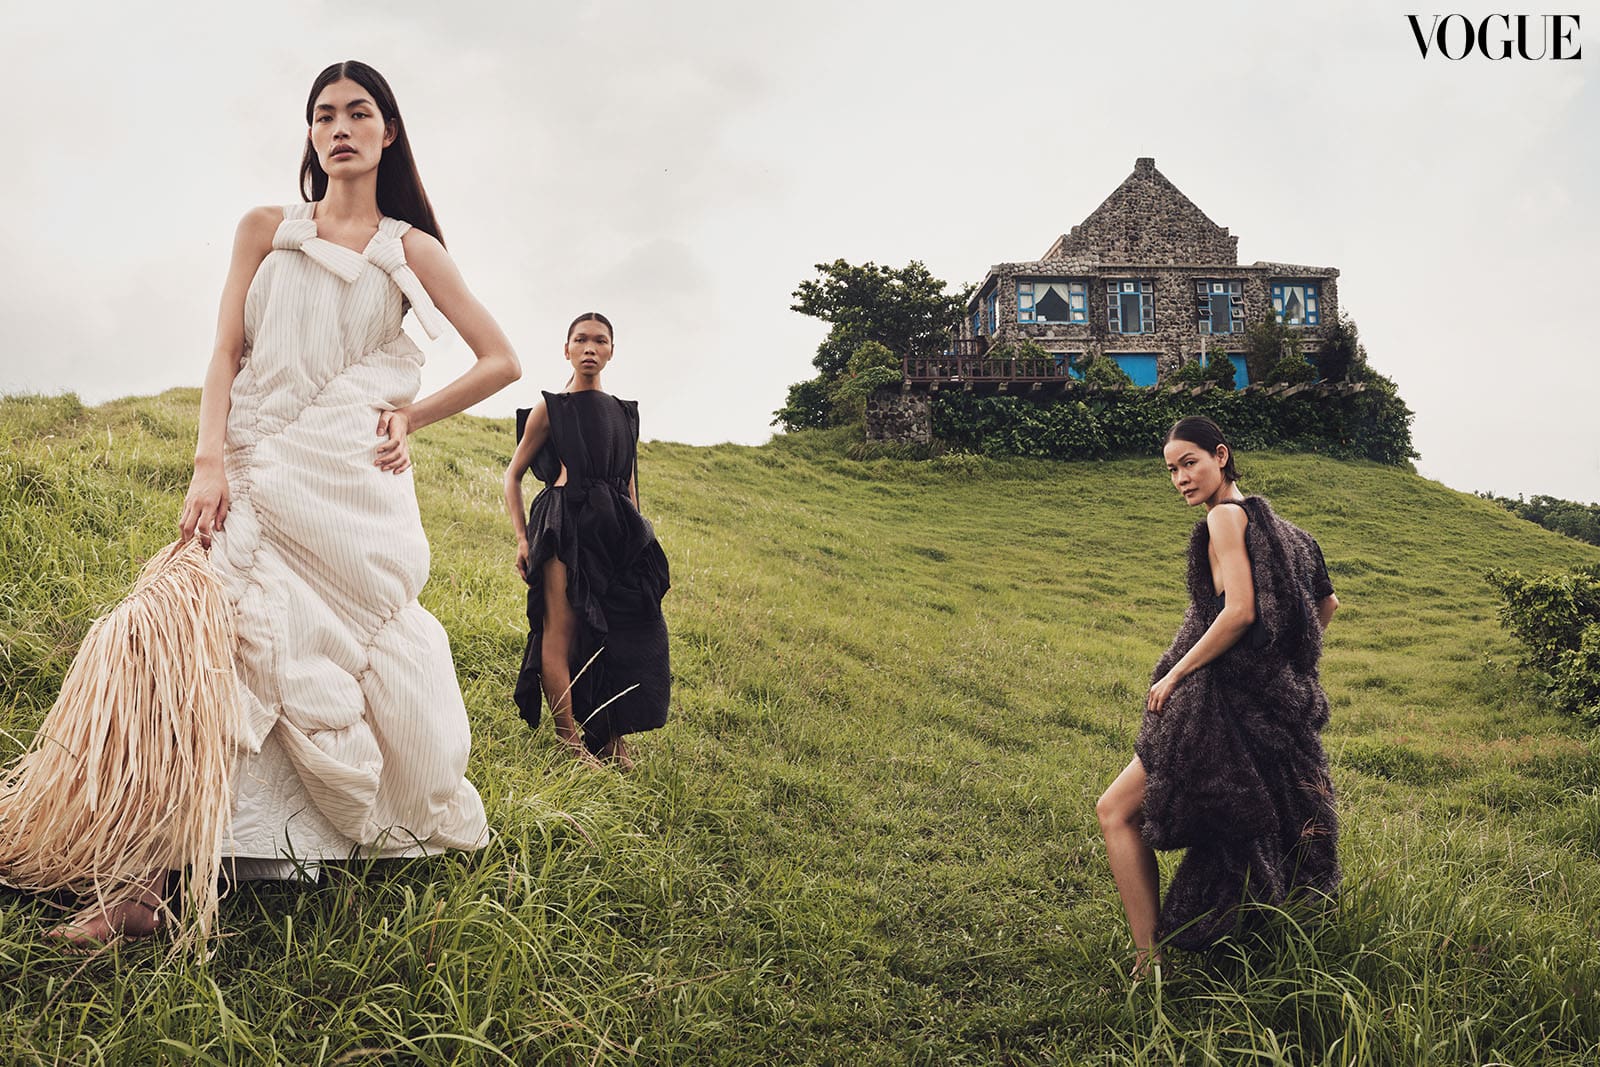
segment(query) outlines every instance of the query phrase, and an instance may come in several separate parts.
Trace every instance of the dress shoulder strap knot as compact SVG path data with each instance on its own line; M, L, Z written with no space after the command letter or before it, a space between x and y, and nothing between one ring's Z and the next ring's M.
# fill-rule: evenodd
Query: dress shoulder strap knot
M367 260L361 253L317 236L316 223L308 211L293 211L294 206L285 209L285 218L274 233L273 246L275 250L301 251L347 283L355 281L364 270Z
M420 280L406 261L402 238L412 225L403 221L386 217L381 220L378 233L369 245L365 258L387 273L408 301L419 323L430 339L436 339L444 333L445 321Z

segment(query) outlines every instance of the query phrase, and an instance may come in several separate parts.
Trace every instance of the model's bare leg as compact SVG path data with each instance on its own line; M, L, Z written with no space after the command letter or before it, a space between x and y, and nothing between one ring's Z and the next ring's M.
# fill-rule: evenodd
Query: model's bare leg
M1125 910L1136 949L1134 976L1143 977L1150 965L1161 963L1160 955L1153 952L1159 909L1159 877L1155 854L1140 835L1147 772L1136 756L1098 799L1096 811L1106 845L1109 863Z
M576 629L576 620L567 597L567 571L560 559L552 558L544 566L545 613L541 641L541 686L552 711L557 736L568 754L585 764L598 765L598 761L584 746L581 732L573 717L571 695L572 681L569 656Z
M601 754L602 758L611 763L624 772L633 770L635 765L629 753L625 735L618 734L611 737L602 749Z
M166 905L162 892L166 886L169 872L163 871L152 878L134 898L121 904L106 908L94 901L67 921L50 929L46 936L73 948L84 949L98 947L119 937L140 938L152 936L161 928Z

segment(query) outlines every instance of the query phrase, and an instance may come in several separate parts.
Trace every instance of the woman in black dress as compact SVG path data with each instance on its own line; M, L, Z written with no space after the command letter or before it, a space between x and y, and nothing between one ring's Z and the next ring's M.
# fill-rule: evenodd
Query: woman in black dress
M566 392L544 393L542 403L518 411L518 444L505 475L505 499L517 539L516 567L528 586L527 614L530 632L514 698L530 727L539 723L542 696L552 709L557 736L573 757L589 764L603 759L627 770L631 766L624 735L664 725L670 686L667 633L659 603L669 587L668 563L649 522L638 511L636 450L639 430L637 404L602 393L599 378L613 352L613 330L605 316L591 311L570 325L564 352L573 369ZM523 518L522 475L531 467L544 486Z
M1338 605L1320 550L1310 535L1277 516L1263 498L1240 492L1231 448L1214 422L1201 416L1178 420L1169 433L1163 452L1172 481L1189 506L1204 505L1207 513L1190 538L1188 583L1191 602L1179 631L1154 671L1134 758L1099 799L1097 812L1113 873L1136 945L1136 977L1158 962L1162 943L1193 950L1206 948L1238 927L1239 905L1247 899L1277 906L1302 891L1330 898L1338 887L1337 822L1328 764L1319 736L1328 719L1328 703L1317 678L1322 634ZM1162 903L1154 849L1188 849Z

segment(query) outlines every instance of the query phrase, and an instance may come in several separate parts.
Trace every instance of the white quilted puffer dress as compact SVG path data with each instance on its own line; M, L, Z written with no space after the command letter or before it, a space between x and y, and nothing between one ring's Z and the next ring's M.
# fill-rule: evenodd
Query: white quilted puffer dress
M396 475L374 466L379 413L411 402L419 388L422 353L400 328L408 303L429 336L437 336L443 320L405 259L401 238L410 224L386 217L363 253L317 238L312 204L286 206L270 252L251 282L245 306L245 354L231 394L224 463L232 503L224 531L216 534L210 558L236 608L239 670L246 712L229 851L244 877L277 876L356 855L402 856L481 846L488 837L482 800L464 774L471 739L445 630L416 600L430 568L411 472Z

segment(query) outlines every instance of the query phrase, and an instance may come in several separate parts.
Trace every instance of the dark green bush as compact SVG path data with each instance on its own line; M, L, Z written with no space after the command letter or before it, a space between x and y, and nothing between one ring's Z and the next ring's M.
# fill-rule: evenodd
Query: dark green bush
M1297 351L1291 351L1282 357L1270 370L1266 379L1267 384L1296 384L1317 381L1320 376L1317 369Z
M1523 664L1534 672L1562 709L1593 725L1600 725L1600 564L1587 564L1565 573L1524 576L1519 572L1496 569L1487 573L1487 579L1505 599L1500 609L1501 622L1528 649Z
M1338 396L1269 397L1260 392L1212 391L1196 396L1157 389L1132 389L1094 394L1085 401L1069 397L1045 401L1013 396L979 396L964 392L939 392L933 403L933 434L951 448L993 454L1011 453L1064 459L1125 455L1157 455L1173 421L1190 414L1208 415L1223 427L1231 442L1243 452L1268 449L1306 451L1399 465L1413 457L1409 428L1412 415L1385 379L1360 393ZM1073 407L1071 415L1052 416L1041 413L1055 407ZM1058 425L1061 436L1052 439L1047 428Z
M1163 384L1178 384L1196 386L1203 384L1208 380L1205 368L1198 359L1185 361L1176 371L1167 376Z
M1210 383L1230 390L1235 388L1236 366L1224 351L1212 351L1204 364L1198 359L1187 360L1174 372L1165 379L1162 384L1178 384L1198 386Z
M840 424L857 421L864 417L867 396L881 386L898 383L903 378L900 360L883 344L873 341L866 341L858 346L849 357L842 376L835 382L829 393L833 423Z
M1094 355L1081 364L1084 382L1107 388L1126 388L1134 386L1132 378L1114 359L1101 355Z

